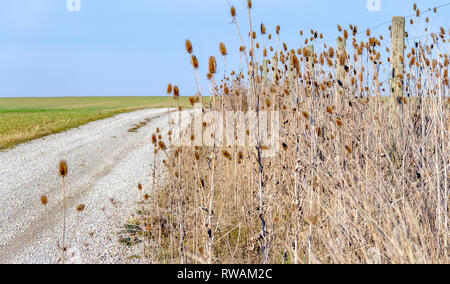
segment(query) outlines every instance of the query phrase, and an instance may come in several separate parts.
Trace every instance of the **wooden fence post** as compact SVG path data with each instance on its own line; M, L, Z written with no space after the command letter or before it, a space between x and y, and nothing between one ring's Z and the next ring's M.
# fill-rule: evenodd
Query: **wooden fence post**
M291 105L294 106L297 104L297 96L295 90L295 78L294 65L291 57L289 60L289 67L288 74L289 88L291 100Z
M338 37L337 42L337 59L338 61L336 73L337 77L337 80L340 80L343 85L345 82L345 62L342 64L341 65L340 59L342 56L347 57L346 46L346 41L344 38L340 37Z
M268 59L264 59L262 67L263 68L262 75L262 80L264 92L266 90L267 86L268 69Z
M305 47L309 54L308 54L307 58L307 62L306 67L307 65L307 71L310 71L312 76L314 69L314 45L309 45Z
M277 74L278 72L278 56L276 53L272 58L272 63L271 61L272 69L272 83L275 83Z
M405 17L393 17L392 22L391 39L392 37L391 50L391 65L390 96L395 98L396 97L403 97L404 62L405 28Z

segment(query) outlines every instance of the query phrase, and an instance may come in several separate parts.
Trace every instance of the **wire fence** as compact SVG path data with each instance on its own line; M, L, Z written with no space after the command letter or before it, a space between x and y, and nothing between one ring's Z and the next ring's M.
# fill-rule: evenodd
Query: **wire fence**
M392 24L392 19L391 19L372 26L368 27L365 29L359 31L354 34L356 36L363 34L368 30L372 31L371 32L389 24ZM428 8L422 12L421 11L421 16L431 13L438 12L442 9L448 7L450 7L450 2L448 3ZM315 43L321 44L319 45L324 44L332 42L336 42L339 38L339 36L331 39L327 39L321 40ZM434 33L430 31L430 33L419 35L409 39L409 40L421 38L428 36L429 36ZM405 20L417 17L417 13L415 13L405 16L404 15ZM382 47L386 46L390 44L390 40L388 43L385 43L381 45Z

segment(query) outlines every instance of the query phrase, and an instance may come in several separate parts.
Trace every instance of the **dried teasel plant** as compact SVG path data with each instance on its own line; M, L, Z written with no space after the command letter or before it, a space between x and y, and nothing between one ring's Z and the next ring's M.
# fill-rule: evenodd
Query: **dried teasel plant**
M253 7L252 0L247 0L247 5L248 9L252 9Z
M217 71L217 64L216 60L214 56L210 56L208 62L209 74L211 74L211 75L216 73Z
M382 35L377 35L381 28L358 31L357 25L337 26L340 34L339 42L349 41L351 48L317 40L323 38L321 31L300 32L301 43L315 44L314 53L299 46L292 50L281 40L279 25L274 31L277 35L276 51L272 46L265 46L265 36L247 46L240 41L241 67L215 84L217 65L209 69L210 91L220 102L215 109L221 112L274 109L280 112L279 150L269 157L258 157L258 151L269 151L271 146L245 147L224 145L189 147L167 152L165 164L172 179L159 178L162 190L157 192L152 204L155 211L170 212L170 220L166 220L154 240L162 256L157 257L160 262L190 262L185 253L188 244L194 262L268 263L365 262L367 255L363 248L377 246L385 259L392 262L446 262L446 216L448 200L448 165L449 98L440 94L448 92L448 55L443 51L447 46L448 30L437 31L425 40L406 41L404 74L397 74L395 85L404 91L401 95L388 100L391 84L382 70L389 69L391 50ZM246 145L254 135L245 125L242 130ZM430 253L415 249L412 239L417 239ZM411 17L414 25L434 20ZM256 39L254 29L249 27L249 41ZM235 25L236 10L230 10ZM261 34L266 34L265 27L261 25ZM253 60L244 61L250 53ZM396 238L387 241L383 235Z
M76 207L76 211L80 213L84 211L86 206L83 204L81 204Z
M173 89L173 98L177 100L179 98L180 94L180 92L178 86L174 86Z
M42 205L44 205L44 206L48 204L48 197L46 195L42 195L40 199Z
M193 46L190 40L188 39L186 39L185 44L185 48L187 53L192 54L193 52Z
M191 63L194 69L198 69L199 67L199 63L197 57L195 55L191 55Z
M62 238L62 242L60 248L62 252L62 254L61 261L64 263L66 259L66 249L67 251L66 242L66 233L67 205L66 191L65 184L65 177L66 177L68 173L68 169L67 162L63 160L62 159L59 163L59 174L61 178L62 182L62 198L63 206L62 204L63 215L63 219Z
M231 6L230 11L231 16L234 18L236 17L236 10L234 6Z
M227 49L224 43L222 42L220 42L219 47L220 52L222 56L226 56L227 54Z

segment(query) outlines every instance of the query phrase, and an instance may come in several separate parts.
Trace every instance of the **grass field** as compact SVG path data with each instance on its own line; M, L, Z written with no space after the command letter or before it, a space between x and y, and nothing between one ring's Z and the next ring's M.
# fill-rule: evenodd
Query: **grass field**
M17 144L48 135L61 132L88 123L88 122L110 117L117 114L145 108L153 108L174 106L173 98L162 97L72 97L70 98L0 98L0 149L10 148ZM189 107L188 97L181 97L179 102L182 107Z

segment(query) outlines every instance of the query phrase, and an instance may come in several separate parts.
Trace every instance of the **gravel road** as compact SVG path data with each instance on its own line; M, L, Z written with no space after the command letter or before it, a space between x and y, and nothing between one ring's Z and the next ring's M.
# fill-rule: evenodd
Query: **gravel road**
M58 174L58 162L66 159L68 166L68 175L65 181L68 194L67 239L70 245L67 263L129 263L134 250L120 245L116 233L121 225L134 214L139 194L137 188L137 183L142 183L145 192L150 192L151 179L149 175L153 152L150 141L151 136L158 126L165 135L168 130L168 109L148 109L120 115L107 119L90 123L81 127L23 144L11 150L0 152L0 263L57 263L62 252L57 248L62 236L62 216L61 179ZM143 122L148 123L134 132L128 132L134 125ZM48 196L48 206L42 206L40 198L43 194ZM75 208L80 204L87 206L82 213L78 213Z

